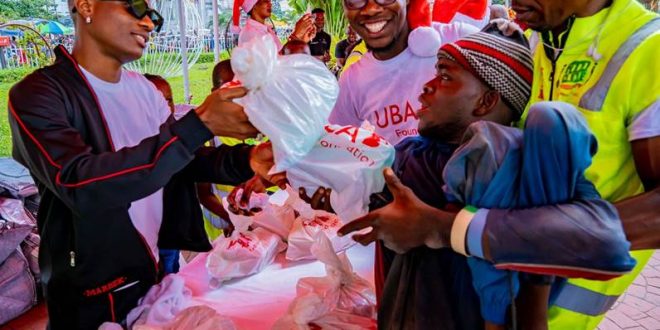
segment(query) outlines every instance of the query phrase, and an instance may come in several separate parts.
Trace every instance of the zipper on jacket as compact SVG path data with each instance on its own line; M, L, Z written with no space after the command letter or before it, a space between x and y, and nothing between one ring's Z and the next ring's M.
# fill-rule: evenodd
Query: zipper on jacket
M149 245L143 235L134 227L134 228L138 235L142 243L142 244L146 250L147 254L150 258L152 261L154 265L155 273L156 280L158 280L159 272L159 268L158 263L155 258Z
M548 101L553 101L554 89L555 82L554 81L555 77L556 65L556 61L554 60L551 61L552 65L552 68L550 74L549 80L550 84L550 91Z
M76 237L75 239L76 230L75 226L73 222L75 220L71 219L70 221L70 225L71 231L70 230L69 249L70 249L69 254L69 265L71 268L75 268L77 263L76 262Z
M551 60L552 68L550 74L550 94L547 100L552 101L554 97L554 93L556 68L556 64L562 53L575 20L575 16L571 16L566 22L566 29L558 35L556 36L550 31L542 32L540 37L547 58ZM553 47L548 47L549 43Z

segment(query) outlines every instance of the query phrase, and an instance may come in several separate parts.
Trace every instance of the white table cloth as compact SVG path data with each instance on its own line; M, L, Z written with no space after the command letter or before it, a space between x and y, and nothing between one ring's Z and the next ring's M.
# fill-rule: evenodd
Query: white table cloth
M228 281L222 284L220 288L214 290L209 287L210 279L205 267L207 253L198 255L188 264L181 269L179 274L185 278L187 286L191 288L196 301L213 308L223 315L232 319L238 329L254 330L269 329L281 316L285 314L290 303L296 297L296 284L301 277L318 277L325 276L325 269L323 264L317 261L306 261L292 262L284 259L284 253L280 253L272 264L259 273L245 278ZM358 244L346 251L356 273L367 280L373 283L374 277L374 244L364 247Z

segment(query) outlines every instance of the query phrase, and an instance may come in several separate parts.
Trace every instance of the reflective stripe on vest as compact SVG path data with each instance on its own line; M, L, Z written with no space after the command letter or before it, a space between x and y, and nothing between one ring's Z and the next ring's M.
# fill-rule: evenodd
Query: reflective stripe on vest
M554 305L574 312L591 316L598 316L607 312L611 308L618 298L618 296L614 296L606 295L577 286L569 282L565 284L555 302Z
M605 99L613 81L625 62L635 49L649 36L660 28L660 18L654 18L636 31L620 47L608 63L604 72L596 84L584 94L579 103L580 108L590 111L601 111Z

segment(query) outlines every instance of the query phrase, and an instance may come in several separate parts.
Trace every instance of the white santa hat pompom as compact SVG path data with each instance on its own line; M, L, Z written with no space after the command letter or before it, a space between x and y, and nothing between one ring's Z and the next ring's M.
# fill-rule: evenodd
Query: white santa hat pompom
M439 33L435 29L431 27L432 20L431 9L427 0L410 0L407 10L407 18L409 27L411 31L408 37L408 46L415 55L422 57L436 56L437 52L441 45L441 38Z

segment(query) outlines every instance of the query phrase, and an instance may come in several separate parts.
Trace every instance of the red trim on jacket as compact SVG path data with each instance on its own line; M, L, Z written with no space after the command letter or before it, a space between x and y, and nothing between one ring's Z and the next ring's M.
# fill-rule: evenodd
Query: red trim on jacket
M50 164L58 169L58 172L56 176L56 184L68 188L76 188L95 182L109 179L143 169L154 167L157 161L158 161L165 149L178 140L177 136L173 137L160 148L151 163L130 168L98 177L88 179L77 183L65 184L67 183L62 183L60 177L62 166L53 160L42 145L30 132L15 111L10 100L9 103L9 109L11 114L20 126L35 144Z
M111 321L117 323L115 313L114 299L112 293L108 293L109 302L110 306L111 317Z
M130 168L98 177L91 178L77 183L61 183L61 170L63 166L54 161L48 153L45 148L28 129L16 112L12 104L11 100L8 101L10 112L21 128L35 144L50 164L58 169L55 180L56 184L68 188L76 188L95 182L109 179L129 173L153 167L159 159L164 151L168 147L179 139L178 136L173 137L162 146L161 146L156 155L151 163ZM114 146L106 127L106 132L114 152ZM75 66L78 71L82 76L82 74L76 64ZM92 89L92 93L96 99L96 96ZM89 85L83 75L85 82ZM103 119L105 125L105 120L103 117ZM101 112L101 118L103 115Z
M152 261L154 265L156 272L156 282L158 282L159 273L159 269L160 269L152 250L148 243L140 231L133 225L144 246L148 253L148 254Z
M19 125L38 148L50 164L55 167L60 171L62 167L54 161L46 151L42 144L32 135L18 115L16 113L13 107L12 103L10 98L8 103L10 112ZM59 171L58 174L59 176Z
M91 85L84 74L81 71L76 61L68 52L64 46L59 45L63 54L74 64L74 67L81 77L87 86L93 97L99 111L105 130L108 139L111 147L111 151L116 151L105 116L102 109L101 105L95 92Z
M178 140L176 136L172 138L162 146L157 153L154 159L151 163L130 168L98 177L93 178L89 179L76 183L66 184L68 183L62 183L60 177L60 172L57 173L56 178L56 184L64 187L71 188L75 188L79 187L95 182L109 179L129 173L145 169L154 167L156 163L159 159L166 148L170 145Z

